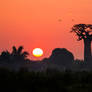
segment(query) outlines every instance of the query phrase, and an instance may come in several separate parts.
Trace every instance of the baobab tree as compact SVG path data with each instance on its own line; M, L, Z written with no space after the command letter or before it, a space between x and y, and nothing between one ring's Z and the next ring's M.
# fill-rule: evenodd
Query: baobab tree
M84 60L87 61L90 59L91 55L91 48L92 34L92 25L90 24L77 24L72 27L72 31L70 31L76 33L76 34L78 37L78 41L83 40L84 42Z

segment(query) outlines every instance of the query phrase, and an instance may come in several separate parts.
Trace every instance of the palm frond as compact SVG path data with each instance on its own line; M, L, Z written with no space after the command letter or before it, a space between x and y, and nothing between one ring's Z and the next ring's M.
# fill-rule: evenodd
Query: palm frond
M12 54L16 54L17 52L17 50L15 46L13 46L12 49Z
M24 58L28 56L29 54L29 53L25 51L25 52L22 53L22 55Z
M18 49L17 53L20 54L22 53L23 47L24 46L20 46Z

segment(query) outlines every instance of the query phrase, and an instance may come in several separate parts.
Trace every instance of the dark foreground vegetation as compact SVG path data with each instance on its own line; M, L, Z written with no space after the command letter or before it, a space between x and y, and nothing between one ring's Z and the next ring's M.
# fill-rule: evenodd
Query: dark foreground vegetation
M69 71L61 72L53 70L49 70L49 69L45 72L28 72L27 70L23 69L21 69L21 70L17 72L13 71L10 71L4 68L0 68L0 90L4 90L1 92L5 92L7 90L9 92L91 92L92 88L92 72L84 72L86 71L78 72L73 72Z

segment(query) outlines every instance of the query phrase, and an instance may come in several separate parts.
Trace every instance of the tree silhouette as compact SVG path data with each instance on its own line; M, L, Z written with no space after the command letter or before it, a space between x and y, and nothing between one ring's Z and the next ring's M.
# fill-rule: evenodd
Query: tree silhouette
M61 66L65 68L70 68L71 67L74 60L74 57L72 53L71 52L64 48L55 48L52 52L52 54L49 59L51 62L59 66Z
M23 53L23 48L24 50L23 46L21 46L17 49L14 45L12 48L12 52L11 55L16 59L21 59L25 60L29 54L29 53L25 51Z
M20 68L25 66L25 65L28 60L27 55L28 57L29 53L25 51L23 51L23 46L18 47L18 50L14 45L12 48L12 52L10 53L9 51L5 51L1 52L0 57L0 67L7 67L7 68L16 70L20 69Z
M9 63L10 61L10 57L11 55L9 51L3 51L0 56L0 61L4 61Z
M92 25L90 24L77 24L72 27L72 31L70 32L75 32L78 37L78 41L82 40L83 38L84 44L84 60L87 61L90 59L91 55L91 47L92 33Z

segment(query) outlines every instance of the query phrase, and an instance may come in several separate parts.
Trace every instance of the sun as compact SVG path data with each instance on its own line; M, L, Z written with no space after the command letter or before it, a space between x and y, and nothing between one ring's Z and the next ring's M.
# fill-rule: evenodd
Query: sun
M43 50L40 48L37 48L33 49L33 50L32 54L36 57L41 57L43 54Z

